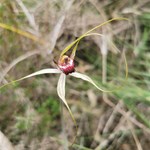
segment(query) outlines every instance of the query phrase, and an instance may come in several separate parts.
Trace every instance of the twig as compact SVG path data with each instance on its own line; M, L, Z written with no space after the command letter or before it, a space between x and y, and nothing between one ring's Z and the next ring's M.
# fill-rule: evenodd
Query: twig
M120 132L122 131L118 130L120 131L117 131L113 133L111 133L109 137L105 140L100 143L95 149L95 150L99 150L106 149L109 145L116 137L120 136Z
M127 116L127 112L126 112L120 108L118 108L117 111L125 117L129 119L127 120L129 120L134 124L140 128L145 130L149 133L150 133L150 129L145 126L141 123L139 122L134 118L130 116ZM105 103L106 103L110 106L114 108L115 108L116 105L107 98L105 98Z
M131 120L130 122L128 118L130 117L131 113L131 111L129 111L126 113L126 117L122 118L122 119L115 129L115 131L117 131L121 129L121 125L126 122L124 121L127 121L129 127L128 128L131 132L135 141L136 145L137 145L137 149L139 150L143 150L141 145L139 141L137 136L136 135L134 131L133 124L132 126Z
M138 150L143 150L143 149L139 141L137 136L136 135L134 131L133 126L134 125L130 124L132 123L127 120L128 124L129 127L134 139Z
M112 125L114 122L114 120L116 116L117 111L120 106L120 105L119 101L118 103L115 107L108 120L107 121L103 130L103 133L107 133L109 129Z

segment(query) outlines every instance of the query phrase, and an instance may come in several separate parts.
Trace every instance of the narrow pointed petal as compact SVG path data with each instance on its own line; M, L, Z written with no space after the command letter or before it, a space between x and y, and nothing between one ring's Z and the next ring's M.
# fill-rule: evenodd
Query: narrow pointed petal
M71 117L73 117L74 118L70 109L65 98L65 89L66 75L63 73L62 72L58 81L57 90L58 95L63 102L65 104L71 115Z
M62 56L69 50L78 42L85 37L90 35L91 34L93 33L90 33L97 29L113 21L122 20L130 21L126 18L113 18L109 20L102 23L91 29L85 33L83 34L78 38L70 44L63 50L62 51L61 55L59 56ZM74 50L74 54L75 52L77 50ZM76 47L75 49L77 49Z
M95 82L88 76L87 75L76 72L72 72L74 73L69 74L74 77L79 78L92 84L93 85L99 90L103 92L111 92L113 91L108 91L101 88L97 86Z
M60 98L64 103L67 107L68 107L67 103L65 99L65 89L66 75L63 73L61 73L61 74L58 81L57 89L58 95Z
M67 108L74 123L76 127L76 135L72 144L74 143L77 135L77 125L74 117L69 106L68 106L65 96L65 89L66 75L63 73L62 72L58 81L57 90L58 95L63 102Z
M61 73L61 71L57 69L49 68L51 69L43 69L41 70L26 76L20 79L20 80L31 77L38 75L45 74L50 74L57 73Z
M38 75L44 74L48 74L51 73L49 74L54 73L61 73L61 71L57 69L52 69L54 68L50 69L52 68L48 69L44 69L31 74L21 78L17 80L14 80L4 85L0 86L0 89L6 86L17 82L25 79L31 77Z

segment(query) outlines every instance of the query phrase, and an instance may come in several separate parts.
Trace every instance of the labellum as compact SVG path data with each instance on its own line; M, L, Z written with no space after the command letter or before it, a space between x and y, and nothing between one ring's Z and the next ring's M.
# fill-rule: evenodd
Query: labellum
M68 75L70 73L74 72L75 70L74 59L73 59L70 57L66 55L64 55L60 57L58 61L58 66L61 71L65 74Z

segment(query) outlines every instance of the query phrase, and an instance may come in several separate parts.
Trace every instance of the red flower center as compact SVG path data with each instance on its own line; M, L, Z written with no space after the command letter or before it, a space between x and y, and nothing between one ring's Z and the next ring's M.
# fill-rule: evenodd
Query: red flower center
M75 70L74 60L66 55L64 55L61 57L60 58L58 62L58 66L61 71L67 75L70 73L74 72Z

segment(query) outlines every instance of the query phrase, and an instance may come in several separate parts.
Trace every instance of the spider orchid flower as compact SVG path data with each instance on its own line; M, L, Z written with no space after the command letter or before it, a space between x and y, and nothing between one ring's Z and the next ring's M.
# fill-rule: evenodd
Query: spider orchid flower
M96 87L98 89L104 92L108 92L110 91L106 91L97 86L94 82L90 77L86 75L75 71L75 69L74 60L70 57L66 55L63 55L58 61L57 68L51 68L43 69L28 75L24 77L17 80L13 80L13 81L1 86L0 89L7 85L12 84L25 79L35 76L45 74L60 74L60 76L57 85L57 91L58 95L63 102L67 108L75 124L76 124L75 120L69 106L68 105L65 96L65 88L66 78L68 75L77 78L79 78L90 83Z
M60 76L57 85L57 92L59 97L63 102L67 108L76 127L76 134L77 136L77 127L76 122L69 106L66 100L65 95L65 90L66 78L68 75L77 78L79 78L90 83L94 86L99 90L103 92L113 92L111 91L104 90L97 85L90 77L86 75L75 71L74 59L78 45L81 39L85 38L84 37L93 35L104 36L98 33L90 33L93 31L98 28L111 22L117 20L129 20L125 18L114 18L112 19L107 21L93 28L82 35L77 39L70 44L64 49L60 55L59 59L57 63L57 68L53 68L43 69L41 70L26 76L17 80L12 81L7 84L1 86L0 89L7 85L23 80L31 77L43 74L60 74ZM31 36L30 36L19 30L15 30L15 29L11 27L5 26L2 24L0 24L1 27L5 28L23 35L30 38L34 40L39 40L35 38ZM71 56L66 55L66 52L70 50L74 45L74 47L72 51ZM127 65L126 58L124 57L126 68L126 79L127 77L128 70ZM75 142L76 137L75 137L74 141L72 144Z

